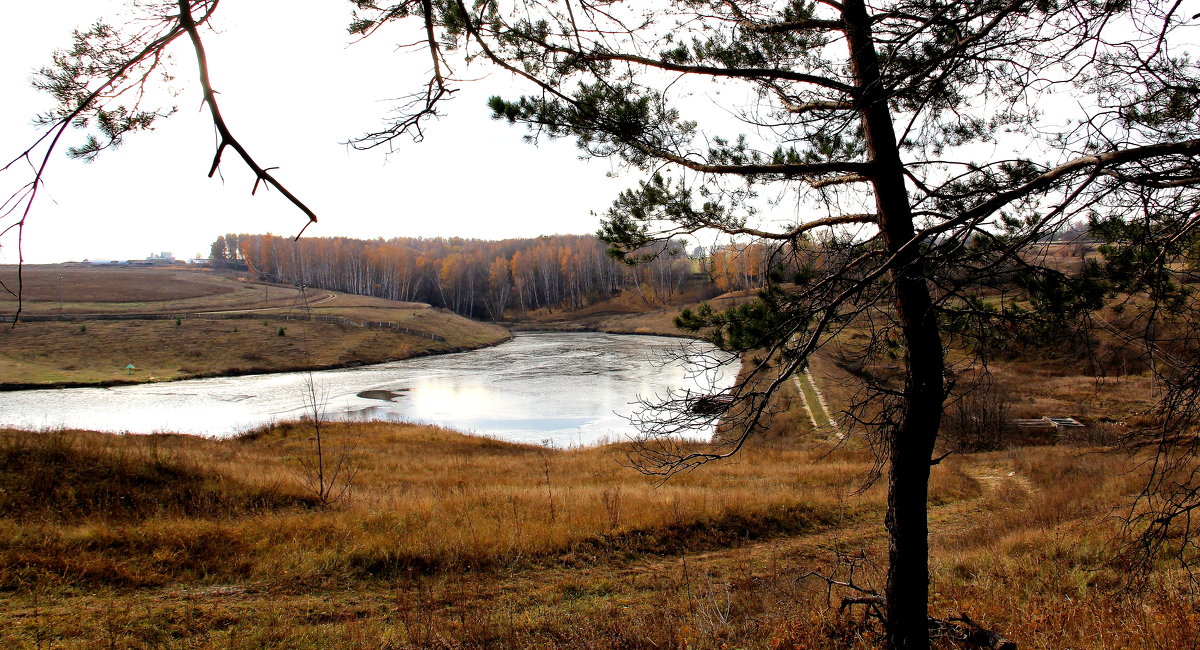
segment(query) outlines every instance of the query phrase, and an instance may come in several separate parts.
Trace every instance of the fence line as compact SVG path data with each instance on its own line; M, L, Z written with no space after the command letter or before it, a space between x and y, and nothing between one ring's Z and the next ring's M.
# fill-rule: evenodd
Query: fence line
M205 313L141 313L119 314L57 315L26 315L21 317L22 322L39 322L103 320L111 321L132 320L205 320L254 319L270 321L314 321L375 330L388 330L441 342L445 342L445 338L439 335L414 329L389 321L357 321L340 316L325 315L309 316L297 314L276 314L256 312L209 312ZM0 316L0 322L13 322L14 316Z

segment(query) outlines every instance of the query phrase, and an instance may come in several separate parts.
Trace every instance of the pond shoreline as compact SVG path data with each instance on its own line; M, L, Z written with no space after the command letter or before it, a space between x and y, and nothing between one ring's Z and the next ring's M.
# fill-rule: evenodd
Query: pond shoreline
M712 344L665 337L587 332L519 333L507 344L437 356L310 373L305 371L99 387L13 391L0 403L0 426L27 429L81 428L136 433L165 431L223 438L270 423L296 419L317 408L327 420L425 422L518 442L564 446L588 445L634 433L628 415L639 411L645 396L720 392L730 375L714 367L702 372L691 364L706 358ZM699 425L693 435L707 439L713 433ZM697 356L687 354L698 344Z
M486 321L491 324L503 327L513 332L528 333L596 333L647 336L691 340L706 340L702 335L686 332L671 333L651 330L647 328L626 328L595 326L565 322L552 322L520 321L508 322Z
M584 317L577 320L570 319L546 321L528 320L496 321L475 321L482 324L494 325L508 331L505 337L477 346L458 346L442 350L424 350L404 356L389 356L376 359L309 365L302 364L267 367L235 367L217 371L189 373L185 375L156 378L104 379L89 381L16 382L0 382L0 393L18 391L87 388L107 388L148 384L164 384L199 379L264 375L311 371L339 370L425 357L452 354L491 347L512 341L514 333L596 333L649 336L688 340L706 340L703 336L679 330L669 331L643 326L622 327L620 319L605 321ZM66 320L73 320L77 316L72 316ZM61 316L49 319L60 320Z
M477 346L461 346L440 350L429 350L417 352L404 357L388 357L370 361L357 361L341 363L290 367L232 369L224 371L192 374L170 378L134 380L104 380L89 382L64 382L40 383L0 382L0 392L6 392L84 388L105 388L151 384L169 384L187 380L291 373L309 371L320 371L346 369L413 359L472 351L501 345L513 340L513 333L511 329L506 337Z

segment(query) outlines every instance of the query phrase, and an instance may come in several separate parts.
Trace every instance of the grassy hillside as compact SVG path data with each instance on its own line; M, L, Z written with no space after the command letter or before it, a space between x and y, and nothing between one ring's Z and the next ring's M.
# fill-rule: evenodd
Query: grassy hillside
M269 287L241 280L234 274L223 274L204 268L148 267L100 267L57 265L27 265L21 270L23 313L33 315L81 314L122 312L203 311L265 307L288 307L295 302L298 292L293 287ZM0 265L0 280L15 291L17 285L18 267ZM11 315L17 307L18 299L6 293L0 296L0 313Z
M349 449L355 472L350 497L324 508L302 487L313 439L309 424L286 424L223 441L187 437L5 432L0 438L0 639L4 647L313 647L831 648L872 647L854 636L857 615L837 612L841 595L808 572L841 576L860 552L855 581L877 587L886 546L881 523L885 495L880 485L859 492L871 455L849 443L837 449L815 440L755 445L734 461L707 466L662 484L624 466L628 445L560 451L467 436L433 427L397 424L339 424L325 428L326 449ZM1200 631L1200 621L1185 603L1184 580L1165 562L1152 577L1153 599L1125 591L1121 565L1111 562L1115 512L1140 486L1134 459L1096 449L1042 446L952 458L934 468L932 493L934 612L944 617L964 613L1029 647L1185 647Z
M754 292L743 291L712 296L712 286L694 281L687 291L672 295L668 301L650 301L633 291L625 291L620 295L578 310L551 310L545 309L509 314L514 320L513 329L571 331L584 330L616 333L690 336L674 326L674 319L684 307L694 309L702 302L706 302L717 310L729 308L754 296Z
M735 457L662 482L632 470L629 443L566 451L518 445L412 424L335 423L321 429L327 467L342 465L347 497L324 506L314 493L315 433L311 423L284 423L224 441L173 435L119 436L81 432L0 432L0 647L381 648L871 648L876 640L862 626L862 608L840 609L842 596L857 595L819 577L883 588L885 486L866 484L875 460L862 434L806 416L818 389L835 412L854 398L853 369L831 353L813 360L812 383L785 383L768 431ZM954 455L933 467L930 498L932 613L944 619L963 614L1029 648L1192 648L1200 628L1188 577L1169 556L1156 558L1147 575L1132 575L1118 552L1123 517L1144 485L1148 454L1103 446L1145 414L1154 389L1136 354L1098 379L1088 359L1064 354L1015 357L991 366L993 391L1006 397L1007 417L1073 416L1089 426L1071 435L1009 431L1002 450ZM224 321L146 321L129 330L124 322L47 323L59 328L1 348L5 355L55 348L102 358L86 339L112 324L105 346L129 354L159 354L168 371L187 357L247 362L246 354L294 360L297 347L378 351L387 340L354 339L357 328L326 334L313 323L282 324L255 319ZM408 318L426 331L454 331L461 319L426 307L336 295L313 309L377 320ZM181 275L171 297L155 301L128 293L116 308L179 301L250 308L231 278ZM674 310L649 311L618 301L583 314L614 330L657 332ZM532 319L565 327L594 325L547 313ZM475 322L464 321L459 341L487 341ZM79 310L99 302L80 292ZM847 345L863 332L846 331Z
M0 385L51 385L164 380L203 376L357 365L496 344L509 336L502 328L475 322L420 303L404 303L309 289L303 297L296 288L268 285L205 270L162 268L84 268L57 266L31 266L24 269L23 315L64 320L26 322L0 330ZM421 335L312 321L283 321L307 312L314 316L341 316L355 322L383 321L446 339L441 342ZM101 316L141 314L200 314L215 312L237 319L102 320ZM11 315L18 305L11 296L0 301L0 313ZM10 287L16 268L2 267L0 275Z

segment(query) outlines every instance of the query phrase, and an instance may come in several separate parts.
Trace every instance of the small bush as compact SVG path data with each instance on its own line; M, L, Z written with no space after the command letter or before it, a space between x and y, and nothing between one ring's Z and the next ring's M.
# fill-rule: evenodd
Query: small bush
M941 437L948 450L964 453L1000 450L1006 446L1008 434L1012 426L1011 417L1011 399L1006 391L989 384L965 395L953 402L943 415Z
M1094 422L1084 422L1085 427L1073 427L1067 430L1059 441L1068 444L1082 446L1108 446L1120 444L1129 434L1128 427L1125 423L1102 419Z
M277 332L277 336L282 337L286 336L286 328L284 327L279 327Z

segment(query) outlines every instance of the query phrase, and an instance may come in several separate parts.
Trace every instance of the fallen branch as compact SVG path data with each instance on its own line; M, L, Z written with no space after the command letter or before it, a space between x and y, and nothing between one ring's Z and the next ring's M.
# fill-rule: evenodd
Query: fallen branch
M929 639L947 639L970 648L977 648L983 650L1017 650L1017 644L999 633L985 628L981 626L964 613L957 617L946 619L928 617ZM861 605L865 607L860 628L867 628L873 619L886 627L886 614L882 595L844 597L838 610L840 614L856 605Z
M848 611L853 615L854 606L863 606L862 616L857 626L857 634L864 636L882 637L888 623L885 597L873 588L856 583L856 573L869 560L864 549L853 555L837 549L836 554L836 574L824 575L815 571L805 574L802 578L815 577L827 584L827 598L831 597L834 587L850 591L854 594L843 597L837 611L840 616ZM947 639L962 647L975 648L983 650L1017 650L1017 644L1000 633L984 628L964 613L957 617L946 619L928 617L929 639ZM843 579L836 578L837 572L846 575Z
M972 620L964 613L958 617L945 620L929 617L930 638L946 638L962 643L969 647L991 650L1017 650L1017 644L998 633L984 628Z

